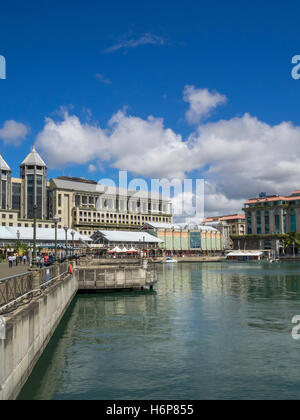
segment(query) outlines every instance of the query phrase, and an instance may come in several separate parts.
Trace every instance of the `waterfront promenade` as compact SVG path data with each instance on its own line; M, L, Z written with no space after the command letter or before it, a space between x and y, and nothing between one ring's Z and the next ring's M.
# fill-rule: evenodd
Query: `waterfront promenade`
M25 273L29 271L29 266L27 265L19 264L18 266L14 266L11 268L9 268L9 264L7 263L1 263L0 266L0 280L4 278L5 278L16 275Z

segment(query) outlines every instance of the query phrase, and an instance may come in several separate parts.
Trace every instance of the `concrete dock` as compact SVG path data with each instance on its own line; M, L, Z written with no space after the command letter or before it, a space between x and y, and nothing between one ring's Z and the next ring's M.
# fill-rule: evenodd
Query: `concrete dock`
M67 263L40 270L38 269L31 272L0 280L0 400L11 400L16 399L23 386L29 377L36 363L46 347L61 319L75 295L79 291L87 291L100 292L118 290L134 290L147 288L151 289L157 280L156 271L148 267L134 266L83 266L75 267L71 270Z

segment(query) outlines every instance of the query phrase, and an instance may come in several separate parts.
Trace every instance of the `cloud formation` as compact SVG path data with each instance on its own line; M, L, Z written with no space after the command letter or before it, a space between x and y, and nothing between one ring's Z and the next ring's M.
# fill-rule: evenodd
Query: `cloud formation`
M96 79L100 82L104 84L110 85L113 83L110 80L103 75L99 73L97 74L96 75Z
M2 140L4 144L14 146L18 146L21 142L21 141L25 139L29 131L28 127L25 124L17 122L14 120L9 120L5 122L3 126L0 130L0 139Z
M255 197L260 192L287 194L300 186L300 127L288 122L282 122L277 125L270 125L247 113L240 117L198 124L187 139L164 125L163 119L150 116L146 119L130 115L123 111L118 111L108 122L105 128L81 122L77 116L65 113L62 122L47 118L44 128L37 138L37 146L46 157L50 168L74 164L89 164L97 160L100 165L109 165L114 168L129 171L138 176L149 178L182 178L195 171L205 178L206 214L239 212L244 201L250 197ZM219 98L223 96L213 92L212 97Z
M139 38L135 39L136 38L125 39L112 46L108 48L103 51L105 53L112 53L119 50L125 49L125 50L129 49L136 48L143 45L164 45L166 40L162 37L150 33L146 33Z
M187 121L191 124L196 124L205 118L209 116L212 111L219 105L225 103L228 99L223 95L222 95L217 92L209 92L208 89L196 89L193 85L189 86L189 85L184 88L183 97L184 101L189 103L190 107L186 113L186 117Z

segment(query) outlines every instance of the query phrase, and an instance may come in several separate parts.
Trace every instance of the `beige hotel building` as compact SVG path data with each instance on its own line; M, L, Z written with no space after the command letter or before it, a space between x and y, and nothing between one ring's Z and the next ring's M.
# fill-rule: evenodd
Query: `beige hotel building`
M33 227L33 208L35 201L37 205L37 228L54 228L53 218L57 216L61 219L58 225L59 228L67 227L72 228L82 234L90 236L100 229L114 229L131 230L138 229L147 222L173 223L170 200L163 199L161 195L142 191L133 191L100 185L96 182L80 178L63 176L47 181L47 165L34 148L20 165L20 178L12 178L12 170L0 154L0 195L1 199L0 218L0 226L23 227Z

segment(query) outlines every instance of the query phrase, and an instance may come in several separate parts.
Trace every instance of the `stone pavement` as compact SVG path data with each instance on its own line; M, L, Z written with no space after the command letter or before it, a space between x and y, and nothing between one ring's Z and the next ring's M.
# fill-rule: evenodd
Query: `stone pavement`
M9 264L7 263L0 263L0 280L6 277L13 276L15 275L24 273L29 271L29 267L30 266L21 264L23 265L14 266L11 268L9 268Z

